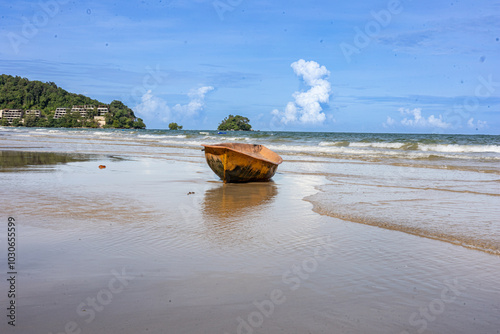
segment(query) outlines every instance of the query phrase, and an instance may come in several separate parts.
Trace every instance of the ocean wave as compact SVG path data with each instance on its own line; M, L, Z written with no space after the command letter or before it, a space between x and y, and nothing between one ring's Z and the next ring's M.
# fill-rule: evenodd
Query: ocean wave
M404 144L399 148L406 151L410 151L417 150L419 149L419 145L420 144L412 142L414 143L408 143Z
M450 153L489 153L487 152L496 153L500 153L500 146L496 145L469 145L447 144L434 144L430 145L419 145L420 150L425 151L439 152Z
M216 142L236 141L249 141L252 139L248 137L232 137L217 135L206 135L202 137L202 139L209 140Z
M354 147L358 147L363 148L368 147L372 148L391 149L399 149L405 144L398 142L394 143L378 142L354 142L349 145L349 146Z
M92 134L95 136L112 136L117 134L113 132L112 132L96 132Z
M349 141L345 141L329 142L325 142L323 141L318 144L320 146L329 146L342 147L346 147L350 145L350 143Z
M270 149L274 150L282 154L291 155L302 155L325 156L330 156L340 158L372 158L374 159L387 157L400 159L419 160L459 159L462 160L481 160L500 161L500 156L493 155L486 155L462 154L471 152L464 152L460 155L453 152L447 152L425 151L416 150L414 145L411 149L381 149L369 145L356 147L346 146L326 146L294 145L271 145L266 146Z
M248 137L232 137L220 136L219 139L223 141L248 141L251 139Z
M187 138L187 135L169 135L151 134L153 135L147 134L139 134L138 136L137 134L137 138L148 139L159 139L157 140L168 138Z
M413 150L418 150L418 143L410 142L412 143L393 142L389 143L385 142L363 142L365 141L355 142L344 141L326 142L323 141L319 143L319 146L326 146L347 147L370 148L390 149Z
M164 146L170 146L187 147L200 146L201 149L202 144L207 144L206 142L189 140L184 141L170 140L163 140L159 142L166 145Z
M417 142L410 142L406 143L400 142L394 142L390 143L384 142L354 142L342 141L328 142L322 141L317 145L321 147L342 147L357 148L361 149L372 148L384 150L420 151L425 152L454 153L500 153L500 146L496 145L471 145L449 144L424 144Z
M64 132L62 130L54 129L34 129L34 133L35 135L52 134L59 134Z
M265 132L232 132L225 135L219 135L214 131L186 130L180 133L167 130L146 130L136 131L112 129L72 129L50 128L2 128L2 134L14 137L20 137L27 135L34 137L44 137L56 142L60 139L61 143L83 140L97 140L100 145L115 144L117 140L142 146L163 147L183 147L191 149L199 147L203 144L212 144L228 142L261 144L281 154L289 156L305 156L324 157L338 159L361 159L380 160L384 159L433 160L446 159L448 165L451 158L460 161L500 161L500 151L499 138L492 136L470 136L458 135L454 136L420 135L390 135L321 133Z

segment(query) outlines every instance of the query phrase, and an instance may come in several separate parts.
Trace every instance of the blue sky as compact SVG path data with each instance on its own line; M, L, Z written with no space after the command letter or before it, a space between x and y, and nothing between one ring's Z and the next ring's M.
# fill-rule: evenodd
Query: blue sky
M145 120L148 128L166 128L170 122L176 122L188 129L214 129L227 114L239 114L250 118L253 129L305 131L434 133L475 133L500 134L500 1L409 1L294 1L206 0L116 1L21 0L0 3L0 72L25 77L31 80L52 81L70 92L81 93L106 103L115 99L123 101Z

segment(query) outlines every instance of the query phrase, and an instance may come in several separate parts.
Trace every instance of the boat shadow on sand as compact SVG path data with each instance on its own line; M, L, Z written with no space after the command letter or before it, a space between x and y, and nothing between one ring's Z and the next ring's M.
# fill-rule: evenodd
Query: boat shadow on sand
M278 192L278 187L273 181L268 182L258 182L239 184L224 184L206 191L202 205L202 211L204 224L209 237L225 243L229 242L231 243L240 242L247 239L257 232L255 224L261 224L263 219L261 213L271 206Z

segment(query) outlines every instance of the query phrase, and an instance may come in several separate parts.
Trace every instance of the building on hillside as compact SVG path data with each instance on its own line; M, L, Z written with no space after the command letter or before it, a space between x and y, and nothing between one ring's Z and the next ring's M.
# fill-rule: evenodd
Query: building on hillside
M97 107L98 114L99 116L103 116L109 112L109 111L108 107L104 105L101 105Z
M103 116L94 116L94 120L97 121L98 124L100 128L103 128L106 124L105 117Z
M8 123L12 123L14 119L21 119L23 115L23 110L19 109L2 109L4 110L0 110L0 119L6 119L10 122Z
M33 115L37 117L41 117L41 111L39 110L26 110L25 112L25 116Z
M68 108L64 107L60 107L55 109L54 119L57 119L62 117L66 115L67 111Z
M83 117L87 117L87 112L92 111L94 110L95 106L93 105L74 105L71 110L73 112L79 112L82 118Z

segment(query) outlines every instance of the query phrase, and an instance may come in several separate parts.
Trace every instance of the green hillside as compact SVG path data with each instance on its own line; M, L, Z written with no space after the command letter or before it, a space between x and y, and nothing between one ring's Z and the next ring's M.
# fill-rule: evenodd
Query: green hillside
M17 76L13 76L2 74L0 77L0 109L21 109L25 110L36 109L41 111L42 116L35 119L27 115L28 121L23 123L27 126L66 127L97 127L97 123L93 119L94 113L90 113L87 118L70 112L65 116L57 119L54 118L55 109L60 107L71 108L75 105L95 105L93 106L106 105L109 109L109 113L105 116L106 120L105 127L118 128L144 128L146 127L141 118L136 118L133 111L121 102L115 100L109 105L81 94L70 93L59 87L53 82L44 83L40 81L33 81ZM20 121L12 125L21 125Z

